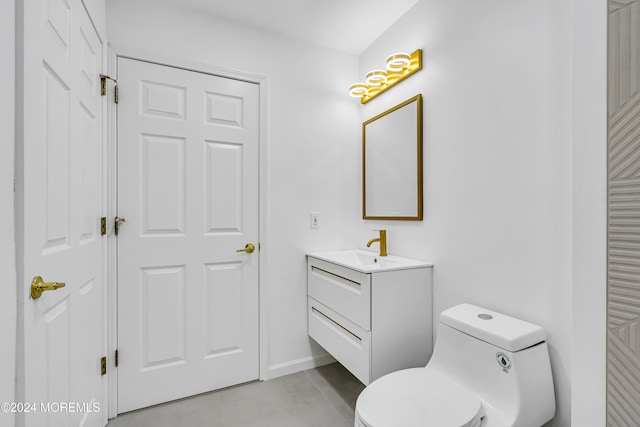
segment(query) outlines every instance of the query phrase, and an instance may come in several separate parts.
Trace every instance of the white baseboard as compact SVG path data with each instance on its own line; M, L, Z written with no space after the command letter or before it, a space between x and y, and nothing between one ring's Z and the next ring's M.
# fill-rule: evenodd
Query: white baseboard
M282 376L322 366L337 362L331 355L326 354L298 359L270 366L269 365L268 379L273 379Z

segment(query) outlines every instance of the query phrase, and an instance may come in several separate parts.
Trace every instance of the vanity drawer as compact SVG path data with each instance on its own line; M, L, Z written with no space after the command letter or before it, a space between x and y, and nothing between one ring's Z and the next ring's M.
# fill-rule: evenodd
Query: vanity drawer
M309 297L308 302L308 334L364 384L368 385L370 381L370 360L371 332L364 330L338 314L324 305Z
M339 313L365 330L370 330L371 284L370 274L360 272L321 260L309 256L308 261L308 295Z

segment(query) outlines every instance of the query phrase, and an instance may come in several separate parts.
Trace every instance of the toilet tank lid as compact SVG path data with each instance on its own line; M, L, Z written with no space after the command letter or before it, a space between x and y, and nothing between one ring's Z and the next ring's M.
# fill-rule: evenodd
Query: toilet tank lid
M469 304L461 304L443 311L440 316L440 322L460 331L508 351L515 352L537 344L546 340L546 334L543 328L537 325L477 306Z

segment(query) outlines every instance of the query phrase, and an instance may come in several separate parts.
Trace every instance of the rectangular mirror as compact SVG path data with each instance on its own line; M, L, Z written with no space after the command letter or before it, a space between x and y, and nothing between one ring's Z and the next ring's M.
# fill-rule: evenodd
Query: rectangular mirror
M422 170L422 95L418 95L370 119L363 123L363 219L402 220L423 220Z

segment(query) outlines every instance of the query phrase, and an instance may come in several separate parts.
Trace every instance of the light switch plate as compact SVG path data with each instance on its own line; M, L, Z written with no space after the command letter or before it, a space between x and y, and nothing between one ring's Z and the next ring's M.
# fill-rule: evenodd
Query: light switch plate
M321 215L317 212L311 212L310 215L310 228L313 229L318 229L320 225L319 222L319 215Z

